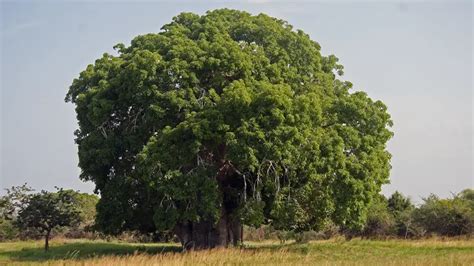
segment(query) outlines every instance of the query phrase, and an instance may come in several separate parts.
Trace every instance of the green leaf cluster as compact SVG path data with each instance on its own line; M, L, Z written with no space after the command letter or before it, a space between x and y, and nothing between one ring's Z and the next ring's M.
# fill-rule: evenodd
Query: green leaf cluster
M48 234L54 229L58 227L71 226L80 222L81 214L77 207L77 203L74 197L75 192L71 190L66 190L60 189L56 192L51 192L43 191L29 195L24 201L18 212L18 216L15 221L16 225L21 229L24 230L33 228L44 234Z

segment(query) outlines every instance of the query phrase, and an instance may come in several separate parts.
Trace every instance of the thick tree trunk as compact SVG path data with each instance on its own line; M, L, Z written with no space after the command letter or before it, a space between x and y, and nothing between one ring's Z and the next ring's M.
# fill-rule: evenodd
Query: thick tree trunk
M215 226L212 222L205 221L197 223L192 223L180 224L176 226L174 232L178 237L184 250L201 249L206 249L220 247L227 247L231 245L237 246L242 240L241 228L242 228L240 221L231 221L228 215L223 210L221 216L221 217Z
M215 162L219 169L215 177L219 185L219 189L223 199L221 211L219 220L215 224L213 221L187 222L176 225L174 232L179 238L184 250L193 249L205 249L219 247L227 247L230 245L238 246L242 241L242 225L239 219L234 217L233 213L235 212L239 205L240 198L233 195L236 190L241 191L246 187L240 176L236 174L236 170L230 161L225 160L226 148L225 144L221 144L218 148L215 158Z

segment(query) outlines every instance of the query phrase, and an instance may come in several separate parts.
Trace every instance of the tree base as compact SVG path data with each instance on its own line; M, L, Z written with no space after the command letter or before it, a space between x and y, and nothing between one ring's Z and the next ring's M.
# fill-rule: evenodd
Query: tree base
M238 246L242 241L242 226L240 221L230 221L226 215L223 215L220 219L217 224L206 221L195 223L190 222L179 224L175 226L174 232L178 237L184 250L192 250L207 249L219 247Z

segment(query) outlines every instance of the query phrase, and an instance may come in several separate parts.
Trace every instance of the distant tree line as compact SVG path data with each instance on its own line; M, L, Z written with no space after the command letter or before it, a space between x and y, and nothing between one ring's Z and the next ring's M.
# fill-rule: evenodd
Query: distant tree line
M466 189L450 198L443 199L433 194L423 199L422 203L417 206L407 197L397 191L387 198L381 194L370 203L366 221L360 229L346 228L329 223L319 231L283 231L267 226L258 228L246 227L244 239L253 240L259 240L271 238L277 238L284 242L291 239L301 242L316 239L328 239L337 235L342 235L349 239L355 237L384 239L389 238L418 238L436 235L441 236L474 236L474 189ZM6 189L6 194L0 197L0 241L6 241L16 239L45 239L45 249L48 249L48 241L52 236L59 235L68 238L88 238L107 237L95 231L94 224L96 213L96 206L99 199L96 195L58 188L56 192L49 192L45 191L35 192L26 185ZM133 232L128 232L128 239L154 241L169 241L174 236L168 235L159 235L150 237L138 236Z
M244 239L253 240L259 240L277 238L282 242L291 239L301 242L305 242L309 240L328 239L340 235L344 236L349 239L355 237L371 239L403 238L408 239L437 236L474 236L474 189L466 189L450 198L443 199L433 194L423 199L422 203L417 206L407 197L397 191L388 198L381 194L370 203L367 217L363 226L357 229L350 229L334 225L330 222L324 226L322 230L316 232L312 231L299 232L295 231L280 231L268 226L256 228L246 227Z
M474 232L474 189L466 189L461 192L452 196L451 198L442 199L433 194L423 199L423 203L416 207L409 199L397 191L387 199L382 196L372 203L364 230L360 234L366 237L397 235L396 236L407 238L410 237L420 237L434 234L444 236L472 235Z

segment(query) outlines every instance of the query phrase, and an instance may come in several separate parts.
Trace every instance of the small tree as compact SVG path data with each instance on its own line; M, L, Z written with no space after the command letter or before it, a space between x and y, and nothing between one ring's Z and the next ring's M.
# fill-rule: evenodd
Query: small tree
M21 205L33 190L25 184L24 185L11 187L10 189L6 189L6 194L0 197L0 242L8 239L12 239L18 236L18 229L15 225L15 221L17 217L18 211Z
M411 198L406 197L401 193L397 191L395 191L390 197L387 201L389 210L393 213L402 212L406 211L408 209L413 209L413 205L410 199Z
M56 193L44 191L44 190L39 193L33 194L30 197L26 198L20 208L16 222L20 229L28 229L33 228L40 232L45 238L45 251L48 251L49 247L49 240L52 230L58 227L65 226L72 226L76 224L80 221L80 212L75 205L76 201L74 195L75 191L59 189Z
M29 193L33 191L32 187L31 189L26 183L20 186L14 186L9 189L4 189L6 190L6 194L0 197L0 220L11 220L15 219L16 215L17 215L18 211L22 204L29 195Z
M402 194L397 191L392 194L388 200L388 208L389 212L394 216L395 222L396 232L398 236L402 236L406 238L410 235L417 235L416 230L413 223L412 213L414 209L414 206L410 199L411 198L406 197Z

